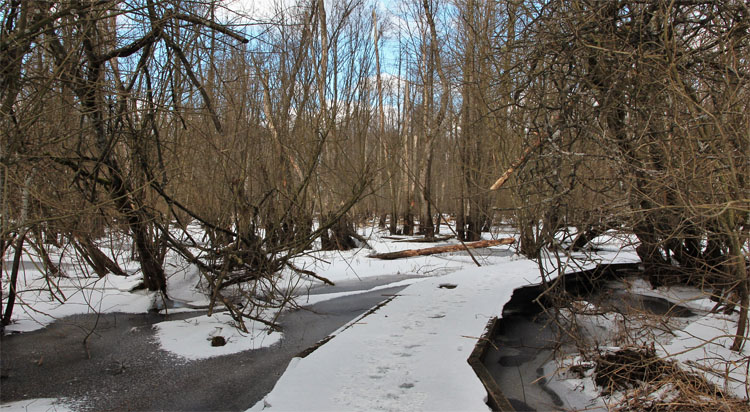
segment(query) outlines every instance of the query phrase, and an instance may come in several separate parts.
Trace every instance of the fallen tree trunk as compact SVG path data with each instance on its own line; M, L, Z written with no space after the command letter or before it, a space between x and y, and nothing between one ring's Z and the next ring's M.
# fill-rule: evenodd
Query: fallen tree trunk
M442 246L420 249L412 249L400 251L370 255L369 257L378 259L391 260L416 256L423 256L443 253L460 251L470 249L491 247L492 246L511 244L515 242L515 238L502 238L504 239L490 240L484 240L462 244Z

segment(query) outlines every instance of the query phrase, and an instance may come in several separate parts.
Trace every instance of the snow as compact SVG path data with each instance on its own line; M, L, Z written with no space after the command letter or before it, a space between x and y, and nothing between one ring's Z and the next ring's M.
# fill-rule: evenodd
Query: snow
M553 360L544 365L544 376L549 376L547 383L547 387L551 390L560 395L565 405L568 405L572 410L599 411L603 412L608 410L599 390L591 376L595 366L593 362L587 362L576 356L572 358L566 359L558 366ZM568 371L570 367L576 365L584 365L587 369L587 379L581 379Z
M200 274L198 268L194 265L178 264L178 262L173 261L166 264L167 270L171 269L167 281L167 294L172 299L187 305L198 306L207 306L210 301L207 294L201 289Z
M689 308L701 311L710 311L717 303L712 301L706 292L698 290L694 287L682 286L661 287L657 289L653 289L649 283L642 279L633 279L629 288L632 292L647 296L660 297Z
M237 329L234 322L228 313L222 312L209 317L203 316L182 320L177 320L161 322L155 325L156 335L162 349L187 360L197 360L236 353L272 345L280 340L281 332L268 332L266 326L253 321L244 322L249 332L244 333ZM222 346L211 346L211 339L216 336L222 336L227 343Z
M67 278L55 278L56 286L50 286L39 268L33 262L39 258L33 255L25 255L23 274L19 278L19 292L11 324L5 327L6 333L29 332L40 329L59 319L72 315L92 313L145 313L154 309L171 314L196 311L199 307L207 307L209 301L202 289L198 269L169 255L165 264L168 275L168 294L178 307L165 309L163 300L159 294L143 290L132 290L143 280L140 272L126 278L110 274L101 278L89 276L88 271L69 257L57 254L56 259L65 264ZM230 354L271 345L279 341L281 333L268 334L266 326L255 322L246 322L249 333L241 333L234 326L232 319L225 313L216 313L213 317L199 316L184 320L165 321L154 325L156 338L162 349L186 360L193 360ZM111 257L116 258L123 268L129 268L128 272L133 273L133 261L122 258L126 254L116 252L103 243L100 248ZM214 335L221 335L226 339L227 345L212 347L209 342ZM54 291L60 291L54 295L50 291L50 287ZM7 290L2 295L7 297Z
M531 269L531 262L520 261L463 270L439 278L423 280L406 288L392 301L372 314L357 322L307 357L292 363L269 395L253 409L307 410L486 410L484 387L466 361L488 320L499 314L502 308L498 303L509 299L514 288L528 283L524 278L513 275ZM456 289L439 288L444 283L456 284Z
M680 368L702 376L725 392L741 399L750 399L747 378L750 350L746 347L738 353L729 349L733 342L739 316L736 312L729 315L718 313L709 313L716 303L709 299L710 294L692 287L676 286L653 288L643 279L626 279L629 292L647 296L662 298L694 310L701 315L688 319L672 319L668 321L671 332L665 333L657 329L640 335L632 330L627 334L630 346L647 346L653 344L660 358L677 361ZM544 368L545 376L550 376L547 386L563 397L566 405L576 410L604 411L624 400L626 393L616 392L610 396L603 396L593 381L593 363L584 361L579 355L548 362ZM603 340L597 344L600 353L618 351L621 347L605 345L618 335L625 322L622 314L608 313L604 316L578 315L579 326L589 330L589 334ZM670 387L664 387L649 396L653 398L678 396ZM568 372L572 366L591 364L584 377ZM633 329L638 330L643 323L634 315L626 319Z
M39 398L37 399L31 399L1 404L0 407L0 411L5 412L72 412L73 410L68 407L63 401L52 398Z
M101 278L87 278L75 277L58 279L57 287L61 293L56 297L50 293L46 282L39 272L33 273L29 270L26 275L31 275L31 280L22 284L13 313L12 324L6 326L6 332L27 332L40 329L60 318L77 314L94 313L145 313L154 303L156 297L154 293L145 291L129 292L131 288L141 280L140 275L123 278L111 274Z
M298 304L305 306L346 296L406 286L383 306L349 323L332 334L333 338L304 358L294 358L271 392L249 410L487 410L485 390L467 360L490 318L502 316L502 309L516 288L541 282L538 264L516 255L512 246L499 246L471 251L482 266L478 268L466 251L390 261L369 258L369 254L435 246L417 242L395 242L385 239L374 227L361 231L373 249L362 248L349 251L315 251L293 259L294 264L333 281L338 287L331 289L320 280L284 270L281 282L299 293ZM37 330L63 317L83 313L142 313L164 307L155 292L132 290L141 280L137 262L127 259L128 254L102 245L102 250L114 258L132 276L89 277L84 266L59 252L53 257L63 263L68 278L56 278L52 290L61 290L54 298L41 271L33 263L37 257L24 256L24 270L19 280L19 298L8 333ZM706 314L714 303L693 288L662 288L653 291L645 281L633 280L629 290L645 295L662 297L700 311L705 315L677 331L671 340L659 340L657 348L659 355L676 359L742 398L748 396L745 389L747 352L735 353L728 350L738 317ZM248 334L237 330L231 317L218 306L214 315L155 323L154 336L161 348L185 362L246 351L277 344L283 335L270 331L262 324L247 321ZM190 312L209 305L197 268L169 255L165 267L168 273L168 293L176 304L168 313ZM568 359L559 364L551 363L545 366L545 376L550 376L547 386L561 394L569 406L607 408L591 378L582 379L563 372L580 360ZM597 240L598 251L572 254L569 258L587 258L583 268L574 260L567 260L569 272L592 267L595 261L617 263L638 261L630 239L616 237L610 233ZM69 410L64 400L38 399L0 405L0 410ZM617 323L614 317L610 322L592 322L592 327L613 329ZM226 346L210 346L213 336L225 337ZM514 236L510 231L497 231L491 237ZM454 239L439 244L456 244ZM553 267L552 258L544 266Z
M685 329L674 332L675 336L671 341L661 347L658 352L663 357L672 358L681 362L683 366L695 372L703 374L709 382L713 383L723 390L733 394L739 398L748 399L747 372L749 351L747 345L740 353L729 350L734 339L732 335L737 328L738 315L707 314L696 321L691 322Z
M539 269L535 263L524 259L512 259L509 254L483 259L493 263L480 267L464 265L464 269L438 277L425 279L406 288L387 304L368 316L356 321L310 355L292 362L269 395L249 410L268 410L487 410L485 390L467 360L490 318L501 316L504 303L508 301L516 288L539 282ZM630 253L609 253L601 258L612 261L632 261L634 255ZM452 289L439 287L447 284L456 286ZM508 247L487 248L504 251Z

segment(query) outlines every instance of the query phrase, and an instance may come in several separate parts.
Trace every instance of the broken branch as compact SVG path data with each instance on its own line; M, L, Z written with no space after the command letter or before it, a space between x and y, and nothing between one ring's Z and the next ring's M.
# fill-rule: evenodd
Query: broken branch
M490 188L490 190L496 190L503 186L504 184L509 178L514 171L524 165L527 160L530 153L535 149L540 146L542 142L540 137L533 145L526 148L520 157L513 162L511 166Z

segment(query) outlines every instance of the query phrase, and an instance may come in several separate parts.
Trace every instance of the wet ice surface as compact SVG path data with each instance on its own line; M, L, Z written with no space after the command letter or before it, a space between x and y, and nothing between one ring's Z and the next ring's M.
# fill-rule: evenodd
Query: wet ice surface
M46 328L33 332L2 337L2 373L7 377L2 380L2 403L26 399L54 397L73 404L77 410L243 410L263 397L272 387L291 358L386 298L382 294L396 294L401 289L393 288L380 291L326 301L305 310L286 312L280 321L286 332L280 342L270 347L201 360L187 361L163 351L156 340L153 325L168 319L172 321L188 320L197 316L205 317L204 312L172 314L168 317L152 312L145 314L125 314L77 315L59 320ZM92 331L87 347L82 341ZM210 342L206 341L204 350L211 351Z

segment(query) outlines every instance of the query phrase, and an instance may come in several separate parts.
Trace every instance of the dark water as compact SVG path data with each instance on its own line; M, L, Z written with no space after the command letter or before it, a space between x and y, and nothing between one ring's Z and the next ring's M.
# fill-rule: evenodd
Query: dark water
M77 315L62 319L39 331L0 337L1 402L38 398L65 398L76 402L76 409L97 411L110 410L199 410L241 411L251 407L271 390L291 359L326 336L404 288L391 288L325 301L304 310L285 312L280 320L285 332L281 342L270 347L196 361L184 361L162 350L154 338L153 324L166 319L158 313L136 314ZM199 312L170 315L169 320L199 316ZM84 337L90 333L88 344L83 344Z
M563 405L558 396L553 392L546 390L542 367L546 363L552 358L557 340L557 335L555 326L549 323L547 318L544 314L528 316L517 314L504 319L494 340L496 348L489 348L484 361L485 365L513 407L517 410L551 410L558 409Z

